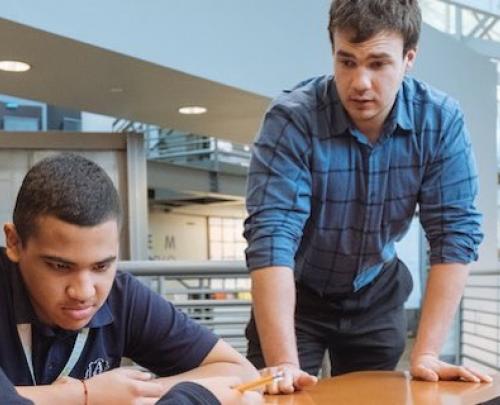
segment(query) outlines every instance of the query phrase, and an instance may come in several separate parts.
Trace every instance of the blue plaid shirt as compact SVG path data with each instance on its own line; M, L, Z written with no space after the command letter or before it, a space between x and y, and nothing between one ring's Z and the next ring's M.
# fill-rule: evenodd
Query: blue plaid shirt
M343 109L332 76L323 76L303 82L293 89L285 92L274 101L267 112L253 150L247 186L247 208L249 215L245 223L245 236L248 242L246 253L247 263L250 270L271 266L286 266L294 269L296 281L314 290L320 295L341 294L358 290L372 281L380 272L385 264L395 258L395 243L406 234L418 204L422 224L429 242L431 263L467 263L477 259L478 246L483 237L480 228L481 216L475 208L474 201L478 189L476 168L462 112L455 100L412 78L405 78L378 141L373 145L354 126Z

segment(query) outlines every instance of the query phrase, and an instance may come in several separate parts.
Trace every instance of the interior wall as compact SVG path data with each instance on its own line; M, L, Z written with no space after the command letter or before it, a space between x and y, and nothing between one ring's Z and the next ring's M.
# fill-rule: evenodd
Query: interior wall
M103 115L86 112L82 112L81 115L82 132L113 132L113 125L115 118Z
M14 96L1 94L0 97L0 102L16 104L20 106L33 106L38 107L42 110L41 123L41 130L43 131L47 130L47 104L45 103L35 101L31 100L22 99Z
M61 152L57 150L20 150L0 149L0 194L2 197L0 200L0 223L12 222L12 215L18 191L21 185L23 179L29 169L40 160L51 155ZM114 151L78 151L79 154L99 164L108 174L117 188L119 193L122 198L122 204L126 212L127 208L126 187L126 169L126 158L121 154ZM128 228L125 214L125 222L120 237L120 257L125 258L129 257ZM0 245L5 246L5 238L2 232L0 239Z
M208 239L207 218L203 216L188 215L171 213L165 212L159 209L151 209L149 213L149 233L148 248L150 260L208 260Z
M484 215L482 228L485 234L485 238L479 249L479 260L473 265L473 269L489 270L496 269L498 265L497 252L497 203L496 199L497 181L496 134L496 121L497 109L496 96L497 74L495 65L486 58L469 49L465 44L450 36L445 35L429 27L425 27L414 72L415 76L444 91L459 100L465 114L466 122L470 133L479 172L479 195L477 201L478 208Z
M3 195L0 199L0 225L12 221L12 215L18 190L19 190L23 179L30 166L30 156L24 151L0 150L0 195ZM5 237L2 230L0 238L0 245L5 247Z
M167 211L157 206L150 207L149 214L149 258L155 260L208 260L210 256L210 250L209 235L210 231L209 218L230 218L241 222L241 227L246 216L246 211L243 201L242 203L194 205L176 208Z
M0 196L0 223L11 222L14 205L18 190L27 171L38 161L49 155L64 152L72 152L80 154L94 161L104 168L116 186L121 199L123 210L123 220L120 238L120 259L125 260L130 259L131 251L131 241L129 215L130 203L133 202L132 209L139 203L130 199L138 199L136 195L129 196L128 155L131 137L120 134L108 134L96 133L90 134L51 132L1 132L0 137ZM134 214L134 220L146 222L147 211L143 218ZM136 176L131 180L140 183L145 183L145 179L140 179ZM146 234L136 236L144 242L146 248ZM0 238L0 244L5 244L3 234ZM134 182L134 189L142 192Z

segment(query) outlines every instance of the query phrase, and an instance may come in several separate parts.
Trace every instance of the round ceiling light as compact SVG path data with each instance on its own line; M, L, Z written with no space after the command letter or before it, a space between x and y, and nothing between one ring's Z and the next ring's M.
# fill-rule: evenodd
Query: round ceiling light
M1 62L0 60L0 70L6 71L9 72L25 72L29 70L30 70L31 66L25 62L17 61L2 60Z
M181 114L188 115L197 115L204 114L207 112L207 108L200 106L184 106L179 108L178 112Z

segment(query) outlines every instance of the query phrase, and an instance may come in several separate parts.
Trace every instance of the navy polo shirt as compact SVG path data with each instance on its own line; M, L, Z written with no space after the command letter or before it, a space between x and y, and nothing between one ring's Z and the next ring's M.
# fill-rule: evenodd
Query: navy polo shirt
M14 387L10 381L6 377L1 368L0 369L0 404L17 405L33 405L33 402L18 395ZM179 388L182 388L180 384L179 383ZM165 402L165 405L169 403Z
M110 369L119 367L122 357L128 357L138 364L163 377L182 373L198 366L216 344L218 337L207 329L196 323L166 300L149 289L128 273L117 272L113 286L107 299L89 323L90 332L83 351L70 376L78 379L89 378ZM32 385L31 375L17 331L17 324L32 323L33 364L37 385L52 383L59 375L69 357L76 339L77 333L47 326L38 320L30 301L17 265L7 258L4 247L0 249L0 365L14 385Z

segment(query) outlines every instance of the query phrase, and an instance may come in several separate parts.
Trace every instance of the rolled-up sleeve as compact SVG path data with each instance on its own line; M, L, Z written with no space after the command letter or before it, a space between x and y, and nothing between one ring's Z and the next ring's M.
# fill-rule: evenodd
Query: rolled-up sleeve
M453 110L448 112L443 122L440 139L434 158L427 164L419 197L421 221L430 245L430 264L447 263L468 263L478 259L478 248L483 238L481 230L481 215L475 207L475 199L478 192L478 174L468 133L465 127L463 115L457 105Z
M302 237L303 228L310 212L311 183L310 164L311 142L297 124L284 112L272 108L266 115L257 140L254 145L248 178L246 203L248 214L245 224L244 235L248 243L246 251L247 266L251 270L272 266L285 266L293 269L295 253Z

